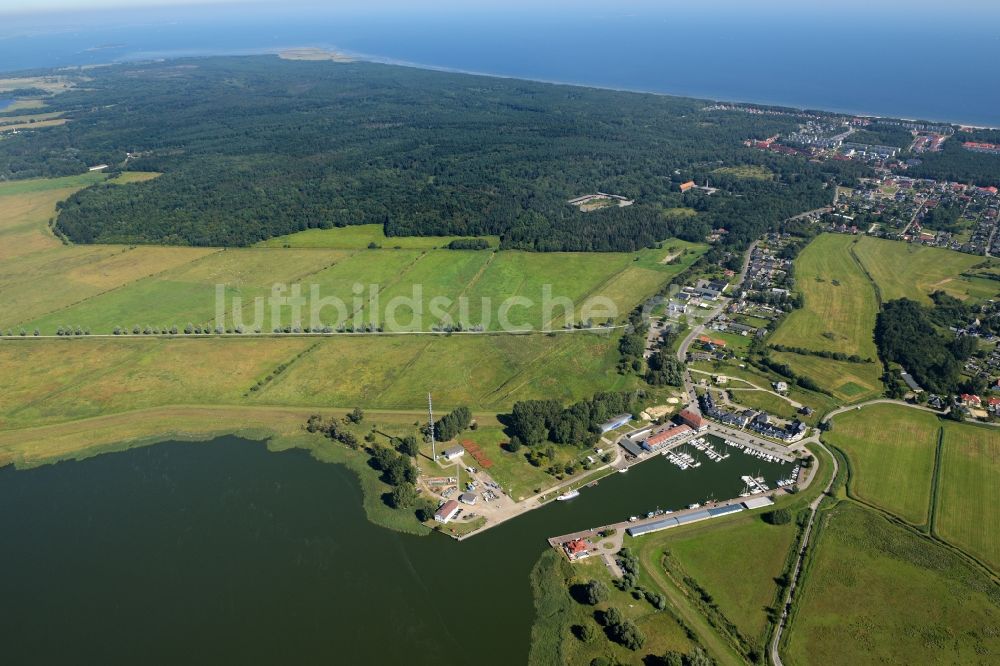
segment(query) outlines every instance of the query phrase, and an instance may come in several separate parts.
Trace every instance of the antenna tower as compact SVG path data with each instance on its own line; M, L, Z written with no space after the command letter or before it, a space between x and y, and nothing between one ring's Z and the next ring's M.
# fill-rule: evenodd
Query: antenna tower
M428 423L432 447L432 460L436 462L436 450L435 433L432 402L431 394L428 392Z

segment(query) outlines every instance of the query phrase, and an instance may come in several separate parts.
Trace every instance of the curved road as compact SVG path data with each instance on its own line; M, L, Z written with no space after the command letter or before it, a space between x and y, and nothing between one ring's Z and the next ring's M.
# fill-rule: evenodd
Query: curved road
M811 512L804 531L801 546L795 564L782 608L782 613L770 647L771 660L774 666L783 666L779 652L779 645L786 626L793 595L799 579L804 558L808 548L819 505L832 488L839 472L839 466L836 458L822 443L818 437L809 439L815 442L820 448L828 454L833 462L833 474L827 485L823 490L809 506Z
M881 399L875 399L852 405L843 406L833 410L827 414L822 419L823 424L829 421L834 417L845 412L859 410L868 406L879 404L889 404L907 407L932 413L940 416L946 414L948 411L940 411L922 405L918 405L899 400L883 398Z

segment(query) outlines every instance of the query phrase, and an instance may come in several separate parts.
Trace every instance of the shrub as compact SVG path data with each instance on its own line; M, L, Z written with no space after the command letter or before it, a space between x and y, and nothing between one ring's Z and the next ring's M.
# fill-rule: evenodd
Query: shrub
M605 584L600 581L591 579L584 587L583 592L583 598L586 603L590 605L596 605L606 601L609 597L609 591Z
M762 514L761 518L765 522L772 525L782 525L790 523L792 520L792 513L787 509L776 509Z

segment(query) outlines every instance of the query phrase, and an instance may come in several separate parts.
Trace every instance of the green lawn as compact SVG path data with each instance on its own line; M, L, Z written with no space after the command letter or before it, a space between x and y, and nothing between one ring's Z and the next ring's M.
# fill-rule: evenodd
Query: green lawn
M712 362L696 362L690 367L707 372L724 375L745 380L761 388L768 388L772 386L772 382L784 381L784 378L772 373L766 373L746 364L741 368L738 362L729 361L720 363ZM813 420L836 407L837 403L834 399L824 394L804 390L796 386L791 386L788 395L792 399L815 410L816 414ZM746 385L735 381L731 386L738 388Z
M880 404L838 415L833 422L833 430L824 435L824 439L843 450L850 460L851 470L850 490L859 497L891 512L916 525L923 525L928 521L935 456L941 422L934 414L901 406Z
M753 409L762 410L784 419L799 418L798 410L787 401L773 394L764 391L752 390L740 390L741 383L737 381L731 381L727 388L731 391L733 400Z
M906 297L930 305L929 294L937 290L943 290L960 299L977 301L996 297L1000 292L1000 283L988 280L962 277L962 273L983 262L984 258L940 248L934 248L863 236L854 247L859 259L878 284L884 301Z
M935 529L938 535L973 555L996 571L1000 571L1000 461L1000 431L985 427L948 423L945 428Z
M654 534L640 539L642 548L668 549L685 574L690 575L711 595L721 611L738 629L744 637L760 642L769 624L767 609L774 606L778 589L774 579L782 573L796 534L795 524L776 526L765 524L756 513L725 520L717 524L705 523Z
M877 305L875 290L864 273L852 257L849 250L854 240L853 236L825 234L818 237L804 249L795 262L796 285L804 297L804 307L793 311L771 337L770 342L786 346L855 354L865 358L877 358L877 353L873 338Z
M881 372L879 363L854 363L829 359L822 357L783 352L771 352L771 358L790 367L798 375L809 377L821 387L831 392L837 400L843 403L856 403L879 397L882 393Z
M945 548L854 503L844 502L826 514L797 601L783 654L785 664L848 665L878 663L915 664L992 664L1000 650L1000 587Z
M477 444L494 464L487 471L516 502L535 494L536 490L548 487L555 483L555 479L540 468L531 465L525 460L524 449L516 453L508 452L500 446L509 440L500 427L479 427L476 431L465 431L458 439L462 441L469 440ZM475 465L470 456L469 465Z

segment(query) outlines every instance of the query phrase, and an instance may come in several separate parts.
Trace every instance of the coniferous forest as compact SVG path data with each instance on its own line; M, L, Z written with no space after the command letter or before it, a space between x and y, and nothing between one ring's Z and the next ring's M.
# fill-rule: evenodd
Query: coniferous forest
M724 244L740 248L786 217L830 203L833 182L849 183L867 172L865 166L830 161L824 164L747 149L741 141L792 130L795 118L708 110L704 101L430 71L368 63L297 62L264 56L197 59L145 64L126 64L90 70L74 89L46 100L53 111L65 111L68 124L10 137L0 143L0 179L69 175L106 162L113 169L163 172L156 180L124 186L97 185L79 192L61 206L56 228L72 241L238 246L305 229L378 222L388 235L500 235L501 247L533 250L632 251L672 236L699 241L713 228L727 228ZM568 199L598 191L626 196L636 204L584 212L567 204ZM699 189L680 194L679 183L689 180L719 188L711 197ZM768 178L740 178L738 169L717 169L754 164Z

